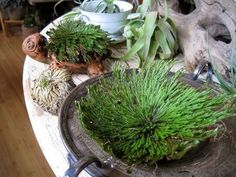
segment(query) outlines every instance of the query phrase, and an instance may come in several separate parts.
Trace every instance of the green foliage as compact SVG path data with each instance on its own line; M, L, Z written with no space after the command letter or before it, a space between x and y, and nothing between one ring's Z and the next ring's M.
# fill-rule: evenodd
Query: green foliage
M67 61L76 63L81 61L88 62L96 56L98 57L107 54L107 48L109 43L109 39L107 38L107 34L103 31L97 26L91 25L86 25L86 23L82 21L76 20L70 20L68 19L63 21L55 28L48 30L47 34L50 38L50 40L46 47L52 55L54 53L59 61Z
M78 118L84 127L90 131L92 137L98 141L106 150L125 161L129 163L146 163L150 165L154 164L159 160L164 158L169 159L180 159L184 154L204 140L210 137L217 135L223 128L218 122L230 116L223 104L227 98L224 94L211 97L212 93L212 89L196 89L179 80L182 75L182 72L177 72L171 78L168 74L173 63L160 61L145 65L139 72L136 70L127 75L124 69L114 71L113 75L114 79L102 79L99 84L88 87L88 95L76 103L78 114Z
M35 18L33 14L25 16L23 23L24 26L28 28L30 28L36 26L36 23Z
M120 12L120 8L115 4L114 5L114 0L102 0L98 5L96 8L95 12L106 13L118 13Z
M136 13L131 15L126 26L125 25L124 34L127 40L127 44L128 52L121 59L126 61L130 59L133 55L137 53L140 60L139 65L141 68L146 59L153 60L157 57L164 59L168 59L173 57L177 53L178 47L177 35L176 28L172 20L168 16L168 11L166 3L165 6L165 16L158 15L158 12L146 12L151 4L151 0L144 0L142 5L138 8Z
M231 52L231 56L229 60L230 62L230 73L228 77L224 76L223 76L218 72L214 63L212 59L209 50L209 56L211 63L212 61L213 67L213 71L219 82L219 84L218 84L222 90L224 90L229 96L233 98L233 100L231 100L231 108L234 110L236 110L236 75L236 63L235 58L236 40L236 34L233 39L232 45L233 44Z

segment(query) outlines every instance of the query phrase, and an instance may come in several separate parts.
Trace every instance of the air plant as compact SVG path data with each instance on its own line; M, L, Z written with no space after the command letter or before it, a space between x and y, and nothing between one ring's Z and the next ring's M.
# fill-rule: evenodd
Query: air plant
M165 14L161 15L156 11L151 12L147 12L147 11L151 4L151 0L144 0L142 5L138 7L137 12L128 16L128 22L124 30L124 35L127 40L127 45L128 51L122 58L122 60L127 61L136 53L139 57L139 65L141 68L143 64L146 59L153 60L157 57L163 59L168 59L173 57L176 53L178 49L178 44L176 28L172 20L168 16L168 10L167 5L165 0L164 2L165 10Z
M127 74L124 69L114 71L112 79L101 79L99 83L88 87L88 95L76 102L76 106L78 114L78 119L91 135L106 151L130 164L137 163L145 163L151 165L162 159L173 160L182 158L187 152L195 147L208 138L215 136L224 129L218 122L230 116L230 114L225 108L224 104L227 99L226 94L221 94L212 96L212 89L198 89L194 88L180 80L182 73L178 72L170 76L169 73L173 63L160 60L147 64L140 71L132 70L130 74Z
M98 5L95 10L95 12L104 13L118 13L120 12L120 8L115 4L114 5L114 0L100 0L99 4Z
M234 106L236 103L236 67L235 56L236 40L236 36L234 36L232 43L233 44L232 46L231 55L229 60L230 68L230 72L228 76L223 76L218 72L214 63L212 59L209 50L209 56L211 63L212 61L213 67L213 71L215 75L218 80L218 83L220 87L221 88L229 95L234 98L232 103L233 103Z
M100 13L116 13L120 12L120 8L115 4L114 5L114 0L84 0L81 4L81 9L87 10L86 9L90 8L92 7L88 7L88 2L93 2L93 1L97 3L97 7L96 5L94 9L92 9L93 12Z
M17 7L22 6L28 1L24 0L1 0L0 3L0 7L4 9L6 9L8 7Z
M65 15L65 18L75 18L79 14L81 13L80 10L81 9L85 10L86 11L97 13L117 13L121 12L121 10L118 5L117 5L113 2L116 0L84 0L80 5L80 9L77 9L75 9L72 13ZM93 2L97 4L94 8L91 8L89 2Z
M64 69L57 69L49 68L41 73L39 77L34 82L31 95L33 99L34 102L39 105L42 109L55 115L57 115L58 112L65 98L75 86L72 81L71 78L71 73Z

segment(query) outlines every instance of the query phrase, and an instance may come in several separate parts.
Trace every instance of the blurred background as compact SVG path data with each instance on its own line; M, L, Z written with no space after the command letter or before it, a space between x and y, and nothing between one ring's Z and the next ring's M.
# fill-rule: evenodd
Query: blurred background
M1 19L0 31L0 111L0 177L53 177L54 175L52 171L44 157L36 140L30 124L24 101L22 85L22 74L25 56L21 48L21 43L25 37L40 30L57 17L54 11L54 6L59 1L45 0L0 0L0 21ZM73 1L62 1L56 8L58 15L59 16L71 10L75 5Z

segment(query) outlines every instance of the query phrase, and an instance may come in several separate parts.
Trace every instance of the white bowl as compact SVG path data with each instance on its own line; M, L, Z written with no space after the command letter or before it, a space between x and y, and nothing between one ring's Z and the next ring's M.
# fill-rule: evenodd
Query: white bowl
M120 8L121 12L117 13L101 13L93 12L93 11L96 7L100 1L89 1L84 4L82 8L81 5L79 8L81 13L77 18L82 20L89 24L98 25L99 25L101 29L107 32L111 35L123 34L123 28L124 30L125 21L127 17L131 12L133 8L133 5L130 3L123 1L114 1L114 5L115 4Z

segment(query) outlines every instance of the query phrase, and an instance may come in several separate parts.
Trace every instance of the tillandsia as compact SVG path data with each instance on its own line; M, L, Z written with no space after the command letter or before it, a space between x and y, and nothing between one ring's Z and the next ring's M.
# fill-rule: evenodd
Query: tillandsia
M217 70L212 58L211 59L210 49L209 52L209 59L213 65L213 71L217 79L218 79L219 85L223 90L233 98L234 98L232 104L235 108L236 104L236 62L235 58L236 40L236 34L233 38L232 45L231 55L229 60L230 68L230 74L229 72L228 76L222 76Z
M143 163L150 165L155 164L158 160L165 159L172 160L179 159L192 149L208 138L215 136L225 128L218 122L232 115L227 110L224 105L227 98L224 94L217 94L212 97L212 89L199 89L194 88L180 80L182 73L178 72L170 76L169 73L173 63L159 60L151 64L147 64L139 71L133 70L128 75L124 69L113 71L113 78L101 79L99 83L88 87L88 94L76 102L76 106L78 115L78 121L87 129L90 134L106 151L130 164Z
M84 22L79 20L65 19L54 28L50 29L46 34L50 37L49 42L46 46L50 54L54 54L59 62L62 61L67 61L75 63L85 62L89 62L95 58L100 58L107 55L108 51L107 49L109 44L109 40L106 33L96 26L90 24L88 25Z
M75 86L72 81L71 78L71 73L64 69L57 69L49 68L41 73L39 77L34 81L34 85L32 89L32 94L31 94L34 101L36 103L44 110L51 113L56 115L57 114L60 107L61 107L62 103L65 98Z
M120 12L120 8L115 4L114 5L114 0L84 0L82 4L81 3L81 8L85 10L89 8L86 7L88 1L89 2L97 3L97 5L93 10L93 12L100 13L118 13Z
M85 11L97 13L118 13L122 12L122 11L118 5L113 2L116 0L85 0L81 3L80 8L76 9L73 10L73 12L68 14L63 17L68 18L74 18L81 14L81 9ZM94 6L91 5L93 4ZM95 4L97 5L94 5Z
M142 5L138 7L137 12L128 16L128 22L124 29L124 35L127 40L127 45L128 51L122 58L122 60L128 61L136 53L139 57L139 65L141 68L145 60L145 59L154 60L155 57L163 59L168 59L173 57L177 52L179 47L178 46L177 33L176 28L172 20L168 16L168 11L166 1L164 1L165 11L165 15L160 15L157 11L147 12L149 7L151 4L151 0L144 0Z

